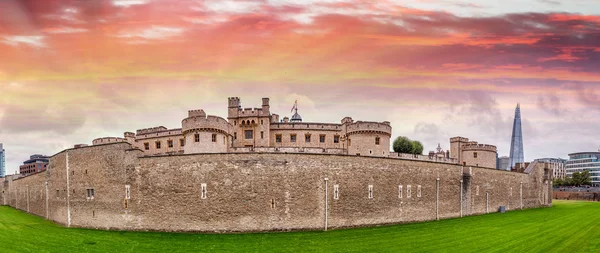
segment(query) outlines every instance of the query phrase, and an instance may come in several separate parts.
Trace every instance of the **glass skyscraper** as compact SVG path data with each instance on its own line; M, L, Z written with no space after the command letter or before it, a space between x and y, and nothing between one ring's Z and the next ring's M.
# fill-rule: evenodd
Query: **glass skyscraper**
M510 161L508 170L512 169L517 163L523 163L524 161L523 139L521 121L521 117L520 104L518 104L515 110L515 114L512 132L511 144L510 149L510 156L509 154Z
M569 159L566 164L566 174L568 177L572 177L572 174L576 172L582 172L586 170L590 172L592 184L596 186L600 186L600 152L583 152L577 153L569 154Z

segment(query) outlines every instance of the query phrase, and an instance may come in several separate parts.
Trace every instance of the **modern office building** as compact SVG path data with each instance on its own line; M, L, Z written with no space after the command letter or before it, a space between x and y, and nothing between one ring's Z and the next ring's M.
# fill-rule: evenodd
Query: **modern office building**
M45 171L49 162L49 157L47 156L36 154L37 155L32 155L29 160L25 161L19 168L19 173L22 175L27 175L43 171Z
M586 170L590 172L592 180L592 185L596 186L600 186L600 152L581 152L569 154L569 159L566 163L566 176L572 177L573 173L577 172L581 172Z
M498 158L498 168L496 169L503 170L510 170L510 165L509 167L510 162L510 158L507 156L503 156Z
M0 145L0 177L4 177L6 174L6 162L5 151L1 142Z
M510 152L509 156L510 158L510 168L512 168L518 163L524 163L523 137L521 119L520 104L517 104L515 111L514 121L513 125L511 141Z
M552 179L559 179L557 178L564 179L566 176L566 165L567 161L566 159L558 158L542 158L540 159L536 159L536 161L541 162L549 163L550 164L549 168L552 169L552 175L553 175Z

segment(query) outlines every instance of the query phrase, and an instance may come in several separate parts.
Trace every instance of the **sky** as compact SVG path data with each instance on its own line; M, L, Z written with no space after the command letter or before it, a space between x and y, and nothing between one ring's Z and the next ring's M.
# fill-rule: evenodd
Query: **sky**
M402 135L423 142L426 152L440 145L448 150L450 137L463 136L482 143L497 145L499 156L508 155L515 105L521 104L526 161L546 157L566 157L571 152L596 151L600 146L600 24L600 1L594 0L405 0L248 0L244 1L144 0L77 1L73 0L1 0L0 6L0 140L7 152L7 173L13 173L32 153L52 155L80 143L90 144L97 137L122 136L125 131L157 126L179 128L189 109L203 109L209 114L227 117L227 97L240 96L243 107L260 107L262 97L271 97L271 111L287 117L296 99L304 121L339 123L344 116L351 116L354 120L391 121L394 137Z

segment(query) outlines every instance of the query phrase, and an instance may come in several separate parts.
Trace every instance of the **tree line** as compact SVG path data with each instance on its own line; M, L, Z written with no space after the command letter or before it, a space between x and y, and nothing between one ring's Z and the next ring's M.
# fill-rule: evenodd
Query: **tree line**
M589 171L586 170L582 172L577 172L573 173L572 177L566 177L565 179L557 178L553 180L553 186L576 186L591 185L592 183L591 175Z

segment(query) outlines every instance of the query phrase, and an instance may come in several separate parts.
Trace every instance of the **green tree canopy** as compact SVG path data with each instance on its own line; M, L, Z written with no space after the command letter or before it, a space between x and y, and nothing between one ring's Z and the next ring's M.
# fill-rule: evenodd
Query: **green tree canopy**
M423 154L423 150L424 148L421 142L419 141L413 141L412 144L413 148L412 152L413 154L417 154L421 155Z
M393 148L394 152L403 153L413 153L413 146L412 142L409 138L402 136L400 136L396 138L393 143Z
M591 185L592 181L591 180L591 176L589 171L585 170L585 171L573 173L571 181L571 185L577 186L586 185Z

